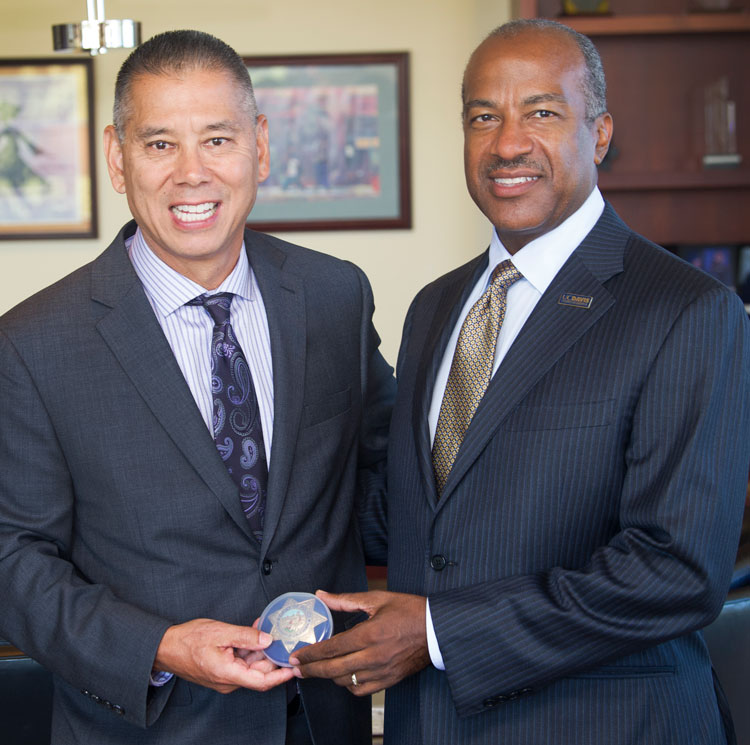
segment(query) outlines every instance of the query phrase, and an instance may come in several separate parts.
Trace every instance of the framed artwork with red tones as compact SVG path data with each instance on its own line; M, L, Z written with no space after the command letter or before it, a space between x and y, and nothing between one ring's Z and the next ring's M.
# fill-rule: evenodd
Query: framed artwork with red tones
M257 200L247 224L251 228L268 231L411 228L408 53L372 53L364 54L306 55L244 58L253 82L259 112L269 121L270 175L259 187Z

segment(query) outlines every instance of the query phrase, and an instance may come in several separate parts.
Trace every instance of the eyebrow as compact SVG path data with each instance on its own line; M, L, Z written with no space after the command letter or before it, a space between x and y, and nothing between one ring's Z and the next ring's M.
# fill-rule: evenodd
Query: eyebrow
M169 134L170 130L168 128L160 127L144 127L137 130L134 134L136 139L145 140L162 135Z
M482 108L492 108L495 106L495 102L485 99L471 99L473 100L466 101L463 106L463 111L464 113L471 108L479 107Z
M522 100L522 104L526 106L549 102L554 102L563 104L567 104L567 100L565 96L561 94L551 93L544 93L530 96ZM463 109L464 113L468 110L475 107L484 108L493 108L497 106L497 102L487 99L473 99L464 103Z
M524 105L533 105L548 102L554 102L564 104L568 103L565 96L561 94L546 93L544 94L540 94L528 97L522 101Z
M147 126L140 129L135 132L135 137L140 140L145 140L161 136L168 136L173 134L173 130L167 127L149 127ZM203 128L203 132L238 132L241 128L237 122L230 120L224 120L222 121L209 123Z

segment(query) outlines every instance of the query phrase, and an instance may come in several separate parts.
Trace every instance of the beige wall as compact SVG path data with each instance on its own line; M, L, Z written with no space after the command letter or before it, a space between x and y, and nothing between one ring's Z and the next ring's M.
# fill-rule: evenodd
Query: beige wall
M388 361L395 363L403 318L413 295L427 282L481 251L487 243L489 229L466 193L463 176L458 94L462 69L471 50L490 28L510 18L510 0L384 0L364 2L353 0L239 0L106 0L107 16L141 20L144 37L174 28L199 28L221 37L243 55L376 51L409 51L411 56L411 122L413 225L412 230L286 233L283 238L354 261L366 271L373 285L377 308L375 317ZM110 122L114 76L126 53L114 50L95 60L97 164L100 240L66 241L0 241L0 313L97 255L129 217L125 198L112 191L100 153L101 130ZM0 9L0 53L6 57L51 56L51 24L82 20L86 10L85 0L25 0L16 3L2 2Z

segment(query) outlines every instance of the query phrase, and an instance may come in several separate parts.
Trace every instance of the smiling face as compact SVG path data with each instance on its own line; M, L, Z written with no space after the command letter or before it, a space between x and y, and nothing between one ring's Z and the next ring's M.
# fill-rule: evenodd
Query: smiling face
M465 172L468 189L475 202L496 228L498 235L510 253L514 253L532 240L555 228L581 206L596 184L596 166L606 154L613 129L610 114L602 114L592 122L586 120L583 87L585 64L583 56L574 41L561 32L531 29L509 38L489 37L473 54L465 73L463 119Z
M261 115L256 124L237 102L245 99L238 85L228 73L222 71L194 69L177 75L141 75L133 80L123 141L119 141L113 127L105 129L105 149L110 177L116 191L126 194L130 209L150 248L169 266L209 289L216 287L234 268L241 248L245 222L255 202L258 183L267 177L269 168L267 122Z

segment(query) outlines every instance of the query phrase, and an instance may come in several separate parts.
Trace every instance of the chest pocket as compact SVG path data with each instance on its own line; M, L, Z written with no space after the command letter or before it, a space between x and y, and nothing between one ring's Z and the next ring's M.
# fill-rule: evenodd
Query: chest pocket
M503 429L509 431L534 431L575 429L607 426L613 422L615 416L616 398L607 400L531 406L519 406L505 423Z
M303 410L301 426L308 427L323 422L351 409L351 387L341 391L313 403L306 405Z

